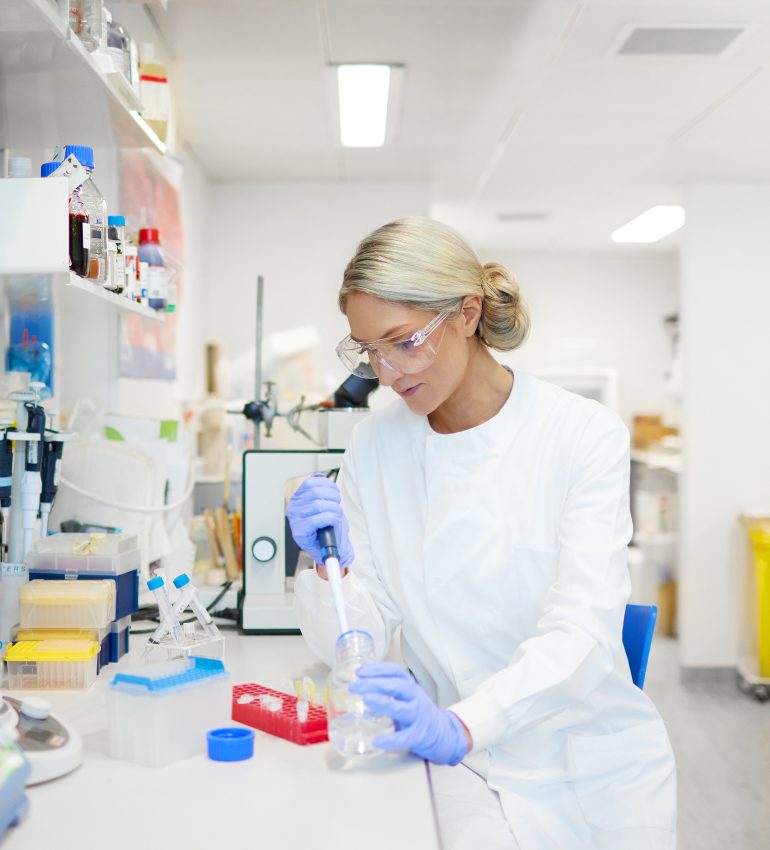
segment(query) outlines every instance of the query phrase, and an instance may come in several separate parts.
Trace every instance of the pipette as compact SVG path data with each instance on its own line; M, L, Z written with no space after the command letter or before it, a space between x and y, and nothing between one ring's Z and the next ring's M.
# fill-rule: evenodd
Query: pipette
M342 577L336 538L333 527L328 526L318 530L318 539L321 549L323 564L326 569L328 579L336 611L341 634L349 630L347 620L342 583Z
M2 517L2 542L3 550L7 549L10 518L11 491L14 449L12 439L13 432L10 428L11 423L7 420L0 423L3 428L2 437L0 444L0 513Z

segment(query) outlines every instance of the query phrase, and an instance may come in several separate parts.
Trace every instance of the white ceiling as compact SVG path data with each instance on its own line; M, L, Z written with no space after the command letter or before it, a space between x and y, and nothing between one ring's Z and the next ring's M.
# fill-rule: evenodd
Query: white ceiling
M679 202L682 186L691 181L770 180L770 2L737 0L649 2L620 0L219 0L170 0L168 12L153 11L173 58L173 80L180 133L215 180L352 180L423 179L432 181L436 215L458 226L478 247L612 249L608 233L651 205ZM402 115L393 142L381 150L342 150L337 139L327 63L360 61L403 63L406 67ZM619 56L615 52L633 25L693 25L746 26L746 32L717 57ZM499 213L546 213L548 218L534 222L498 222ZM659 243L657 249L671 249L672 239Z

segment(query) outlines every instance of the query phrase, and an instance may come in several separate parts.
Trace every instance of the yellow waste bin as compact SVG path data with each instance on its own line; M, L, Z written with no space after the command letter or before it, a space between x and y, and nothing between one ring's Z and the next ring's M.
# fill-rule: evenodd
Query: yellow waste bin
M747 579L745 583L745 627L744 654L738 665L738 683L741 690L763 702L770 700L770 516L744 515L740 518L747 535Z
M754 559L754 580L756 639L756 649L759 675L764 678L770 678L770 530L749 526L747 530L751 542Z

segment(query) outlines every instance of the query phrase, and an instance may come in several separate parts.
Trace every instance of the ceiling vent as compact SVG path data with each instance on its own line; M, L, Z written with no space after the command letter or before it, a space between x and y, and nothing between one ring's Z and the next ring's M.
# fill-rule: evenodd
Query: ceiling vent
M525 212L512 212L500 213L497 220L504 223L537 223L546 221L549 217L548 212Z
M634 27L618 49L618 55L635 56L717 56L724 52L745 29L741 27Z

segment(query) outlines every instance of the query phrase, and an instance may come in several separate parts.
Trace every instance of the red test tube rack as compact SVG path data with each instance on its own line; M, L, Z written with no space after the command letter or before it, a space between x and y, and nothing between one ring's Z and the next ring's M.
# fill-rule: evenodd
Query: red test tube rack
M322 706L309 704L307 719L301 722L297 713L297 697L256 684L246 684L233 687L232 708L232 720L300 745L304 745L328 741L328 728L326 711ZM282 700L282 707L277 711L272 711L262 705L260 699L264 695ZM249 701L245 701L250 697L254 698Z

